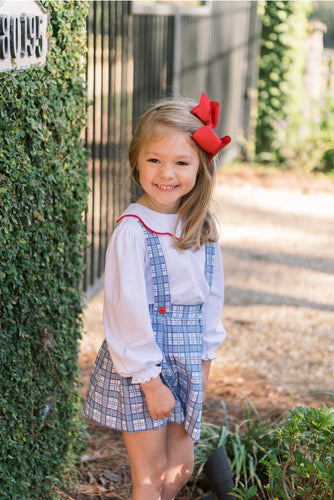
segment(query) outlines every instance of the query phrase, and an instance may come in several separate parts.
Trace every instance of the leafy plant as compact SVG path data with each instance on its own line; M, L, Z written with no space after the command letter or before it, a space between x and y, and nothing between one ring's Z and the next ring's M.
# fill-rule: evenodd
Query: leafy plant
M231 431L226 406L222 401L225 417L225 425L221 426L208 423L203 423L201 436L201 440L195 449L195 462L197 467L203 465L208 458L217 447L224 445L231 462L231 468L234 475L236 487L242 488L242 484L246 490L252 486L257 486L262 491L262 485L261 476L264 470L264 466L261 460L265 460L275 445L274 434L274 429L270 422L261 420L255 408L248 399L248 405L245 410L245 417L244 421L234 427L234 431ZM254 487L251 492L255 491Z
M267 488L271 495L288 500L297 498L308 499L328 499L333 498L334 486L334 409L325 405L322 409L299 407L292 409L278 428L276 432L278 443L277 454L270 456L270 460L265 460L269 481Z
M258 491L257 487L253 485L249 489L242 483L240 483L238 488L237 486L234 490L233 496L236 498L243 500L249 500L253 498L257 493Z

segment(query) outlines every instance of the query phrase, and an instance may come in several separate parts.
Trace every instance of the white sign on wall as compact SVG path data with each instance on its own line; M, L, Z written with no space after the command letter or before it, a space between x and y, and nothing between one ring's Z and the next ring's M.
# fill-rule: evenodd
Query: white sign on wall
M47 29L49 21L48 13L38 1L30 0L4 0L0 2L0 71L9 71L15 69L23 69L35 65L44 65L46 60L46 55L48 48L48 34Z

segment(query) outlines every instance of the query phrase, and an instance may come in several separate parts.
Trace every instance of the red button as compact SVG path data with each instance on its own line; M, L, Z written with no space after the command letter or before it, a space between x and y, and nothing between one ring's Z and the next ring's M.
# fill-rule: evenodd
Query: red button
M160 307L159 310L160 315L161 314L165 314L166 312L166 308L164 307Z

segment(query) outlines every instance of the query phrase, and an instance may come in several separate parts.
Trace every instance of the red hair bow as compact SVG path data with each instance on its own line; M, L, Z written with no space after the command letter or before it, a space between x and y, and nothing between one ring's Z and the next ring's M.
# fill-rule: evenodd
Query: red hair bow
M206 125L200 128L191 136L202 149L208 153L208 161L210 162L213 157L222 149L231 142L231 137L227 135L221 138L212 130L218 125L219 113L219 103L215 101L211 101L205 93L202 93L199 105L195 106L191 111L191 113L197 116Z

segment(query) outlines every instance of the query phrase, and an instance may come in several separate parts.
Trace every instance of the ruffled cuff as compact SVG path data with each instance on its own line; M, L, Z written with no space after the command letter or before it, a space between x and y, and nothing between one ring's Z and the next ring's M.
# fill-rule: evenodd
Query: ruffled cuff
M213 351L206 351L208 352L203 352L202 357L202 359L203 361L212 360L216 359L217 357L216 353Z
M148 370L145 371L137 374L132 377L132 383L137 383L142 384L152 379L157 377L161 372L161 366L157 365Z

